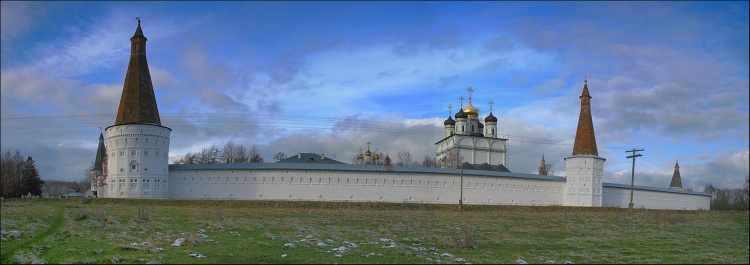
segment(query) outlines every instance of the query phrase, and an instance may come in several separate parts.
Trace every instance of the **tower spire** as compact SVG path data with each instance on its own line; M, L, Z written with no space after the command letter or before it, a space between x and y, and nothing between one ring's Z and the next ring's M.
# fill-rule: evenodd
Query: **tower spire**
M587 86L587 81L585 78L582 95L579 97L581 100L581 106L577 130L572 155L593 155L598 156L592 117L591 112L590 101L591 97Z
M670 189L683 189L681 181L681 177L679 169L678 161L677 160L674 169L673 177L672 177L670 185Z
M92 170L95 170L101 173L103 169L103 163L105 159L106 155L106 151L104 141L103 133L101 131L100 134L98 146L98 147L94 163L94 169Z
M548 175L548 172L546 167L546 163L544 158L544 154L542 155L541 164L539 170L539 175Z
M128 124L152 124L161 126L156 100L146 57L146 43L147 39L143 34L140 24L140 19L136 18L138 21L138 26L134 35L131 39L131 52L130 59L126 75L115 125Z

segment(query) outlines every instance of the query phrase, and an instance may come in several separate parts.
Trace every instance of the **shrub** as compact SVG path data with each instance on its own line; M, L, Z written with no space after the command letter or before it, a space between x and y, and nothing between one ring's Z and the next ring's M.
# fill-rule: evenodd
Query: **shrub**
M477 232L474 227L467 224L463 224L450 231L451 242L452 242L454 246L464 248L477 248L477 243L476 239L477 237Z
M88 214L85 210L81 209L79 209L79 210L76 217L73 219L76 221L84 220L87 219L88 215Z
M150 214L150 210L146 207L147 206L141 205L137 207L137 217L136 221L139 222L145 222L149 220L150 220L151 215Z

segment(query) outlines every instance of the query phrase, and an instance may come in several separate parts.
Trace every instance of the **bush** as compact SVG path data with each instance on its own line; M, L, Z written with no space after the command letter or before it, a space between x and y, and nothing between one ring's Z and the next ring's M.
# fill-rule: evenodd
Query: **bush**
M450 231L451 242L452 242L454 246L464 248L477 248L477 243L476 239L477 237L477 232L474 227L467 224L463 224Z
M136 221L139 222L145 222L149 220L150 220L151 214L150 216L150 211L146 206L142 205L137 207L137 217Z

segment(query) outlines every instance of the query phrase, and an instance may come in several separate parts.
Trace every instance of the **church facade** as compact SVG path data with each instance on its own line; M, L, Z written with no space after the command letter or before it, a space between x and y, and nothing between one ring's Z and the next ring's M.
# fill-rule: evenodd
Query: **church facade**
M456 168L431 168L378 165L347 164L314 153L303 153L275 163L209 164L168 164L171 129L161 125L146 58L146 39L142 32L140 22L135 34L131 39L131 56L115 124L106 129L106 142L101 134L94 170L90 172L92 188L98 197L117 198L277 200L402 202L455 204L510 205L553 205L599 207L628 207L631 186L603 182L604 158L598 156L591 113L589 89L585 80L581 100L581 109L573 152L570 157L565 158L567 177L562 177L509 172L506 167L507 139L497 136L498 119L490 113L481 123L478 110L473 106L470 87L468 105L453 116L444 121L445 138L437 142L436 160L447 160L453 154L457 162L466 161ZM668 209L709 209L711 197L707 194L676 188L674 183L671 188L662 188L638 186L633 187L633 202L635 208Z

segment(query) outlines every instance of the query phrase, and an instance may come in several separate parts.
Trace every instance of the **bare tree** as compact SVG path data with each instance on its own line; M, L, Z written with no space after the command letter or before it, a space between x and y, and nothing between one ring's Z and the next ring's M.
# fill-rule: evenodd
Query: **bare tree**
M553 164L545 163L545 171L544 169L543 171L541 166L533 172L534 174L545 175L551 176L554 175L555 171L553 168L554 165Z
M444 168L459 168L460 164L458 163L461 162L465 159L461 156L455 151L451 151L447 153L447 154L437 161L437 167Z
M219 154L221 152L214 146L201 150L199 153L194 154L189 152L182 158L175 161L174 163L179 164L212 164L221 162L221 158Z
M24 168L25 162L23 157L17 149L13 156L8 150L2 157L2 177L0 181L2 186L2 197L20 197L27 194L22 194L22 180L23 176L22 173Z
M249 152L249 162L252 163L262 163L263 161L263 159L260 153L260 150L255 146L257 145L252 145L252 146Z
M422 167L436 167L437 165L436 159L425 154L425 156L421 164Z
M220 151L213 145L210 147L202 150L198 155L198 164L212 164L219 163L220 159L219 157L219 153Z
M281 152L279 152L273 157L276 161L280 161L287 158L286 154L280 151Z
M188 152L185 156L179 159L174 161L175 164L197 164L197 155L190 152Z
M413 160L409 151L399 151L397 155L398 160L396 164L398 166L418 166L419 164L418 162L414 161Z
M236 145L231 141L224 146L222 151L221 158L224 163L244 163L248 162L249 158L248 153L246 149L243 144Z

